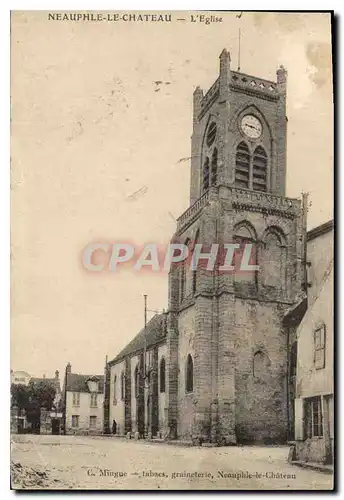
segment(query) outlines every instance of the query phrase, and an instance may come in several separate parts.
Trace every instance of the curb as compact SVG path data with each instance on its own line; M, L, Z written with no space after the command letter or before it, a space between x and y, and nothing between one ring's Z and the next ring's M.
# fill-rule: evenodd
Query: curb
M308 469L313 470L327 474L331 474L331 476L334 472L333 467L332 465L327 465L310 462L294 461L291 462L292 465L300 466L299 467Z

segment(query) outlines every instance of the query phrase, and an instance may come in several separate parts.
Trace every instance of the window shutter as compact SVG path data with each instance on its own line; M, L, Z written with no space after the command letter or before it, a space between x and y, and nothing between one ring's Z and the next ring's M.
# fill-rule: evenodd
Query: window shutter
M304 410L303 399L301 398L297 398L294 400L295 422L295 439L298 440L303 440L304 438Z
M254 152L253 161L253 189L260 191L267 191L267 156L265 151L262 147L258 146Z

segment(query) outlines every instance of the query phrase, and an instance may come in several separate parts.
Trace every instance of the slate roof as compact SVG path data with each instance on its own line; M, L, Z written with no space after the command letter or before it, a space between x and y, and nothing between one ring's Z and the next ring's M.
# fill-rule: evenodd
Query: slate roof
M315 227L307 232L307 241L313 240L313 239L334 229L334 220L332 219L320 225Z
M104 375L86 375L69 373L67 376L66 390L72 392L79 392L88 393L90 392L87 384L87 380L92 379L90 380L98 379L99 381L98 393L103 393L104 387Z
M146 329L146 333L143 327L138 334L134 338L113 360L108 363L111 365L115 364L128 355L132 355L137 352L143 349L145 345L145 336L147 341L146 347L148 348L160 342L165 340L166 336L166 314L156 314L147 324Z

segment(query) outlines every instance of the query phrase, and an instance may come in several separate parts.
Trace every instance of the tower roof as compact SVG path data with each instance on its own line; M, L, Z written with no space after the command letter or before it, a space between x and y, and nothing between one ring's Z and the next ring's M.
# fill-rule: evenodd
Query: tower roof
M98 392L101 393L103 392L104 380L104 375L90 375L76 374L70 373L72 374L68 374L66 386L66 391L79 392L86 392L86 393L90 392L87 383L88 380L97 381L99 382Z

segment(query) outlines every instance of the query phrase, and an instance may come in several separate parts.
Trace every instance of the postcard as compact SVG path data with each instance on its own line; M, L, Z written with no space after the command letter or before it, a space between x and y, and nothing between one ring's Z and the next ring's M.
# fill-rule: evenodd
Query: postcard
M11 11L11 488L24 490L332 490L334 465L333 152L334 130L332 36L334 19L332 12L169 11Z

